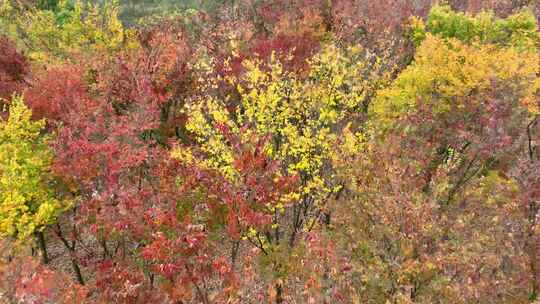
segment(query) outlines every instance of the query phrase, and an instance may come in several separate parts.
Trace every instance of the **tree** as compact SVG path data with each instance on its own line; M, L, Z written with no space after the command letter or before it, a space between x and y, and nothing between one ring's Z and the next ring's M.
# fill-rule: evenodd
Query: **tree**
M341 185L336 182L331 162L333 148L337 142L338 135L347 122L361 106L369 86L366 74L371 65L362 59L363 53L357 49L342 50L330 44L310 60L310 74L305 78L285 69L275 56L268 65L255 61L248 61L245 65L246 73L238 78L233 76L226 79L237 88L238 95L224 97L212 95L217 79L201 84L207 89L202 97L187 106L188 121L187 127L200 147L177 153L182 156L197 153L200 166L219 170L234 184L243 178L236 169L233 161L236 156L233 142L219 130L224 127L232 136L237 136L244 142L251 138L268 138L258 152L280 163L278 172L285 176L298 176L300 186L287 201L269 207L264 212L272 224L259 228L253 225L239 231L240 236L249 240L266 255L272 272L277 279L285 278L289 275L287 262L291 257L297 244L303 242L305 232L310 230L320 222L330 221L331 216L325 208L328 199L340 191ZM281 298L282 288L278 283L276 292Z
M4 36L0 36L0 99L7 100L15 93L20 93L26 78L29 73L29 64L25 56L22 55L15 47L12 41L8 38Z
M115 51L119 50L124 43L130 47L134 47L132 33L124 29L117 17L118 13L118 5L116 1L106 1L102 4L83 1L69 1L65 0L59 1L54 5L54 9L41 9L28 3L18 3L19 1L4 0L0 9L0 24L5 25L5 34L16 42L18 47L24 50L29 59L44 63L74 60L83 60L86 54L111 54Z
M51 176L52 153L48 145L48 137L40 134L45 124L44 120L38 121L31 121L31 112L25 105L21 97L13 96L10 106L8 119L0 121L0 191L0 232L3 237L11 236L23 241L30 236L35 235L42 251L43 259L46 263L48 260L43 231L49 225L53 223L66 206L54 196L53 188L54 182Z
M524 301L535 297L537 282L536 258L530 258L538 243L531 233L537 222L529 220L536 210L529 197L522 203L517 196L525 180L535 183L529 178L515 178L511 176L531 144L526 135L536 114L534 105L538 68L536 49L530 39L536 36L536 29L517 39L512 38L527 32L523 30L497 32L498 27L474 30L472 25L484 22L507 23L527 24L531 20L528 14L518 14L506 20L492 20L489 14L473 16L445 11L452 17L440 18L441 8L435 7L428 19L428 30L417 49L414 60L388 88L380 91L371 106L372 119L361 137L351 133L343 139L342 156L338 158L343 179L349 180L349 197L337 202L334 208L337 227L348 227L336 233L342 237L340 252L354 252L343 257L350 272L343 275L342 280L355 282L352 292L362 292L369 299L427 303L439 300L493 302Z

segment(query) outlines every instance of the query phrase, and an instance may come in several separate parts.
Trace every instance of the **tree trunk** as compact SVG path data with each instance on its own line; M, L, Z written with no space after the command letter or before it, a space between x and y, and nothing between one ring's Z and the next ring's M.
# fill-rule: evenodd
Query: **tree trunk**
M79 283L79 284L83 285L85 284L80 267L79 266L74 257L71 257L71 261L73 269L76 275L77 279Z
M45 234L41 231L37 231L36 234L37 242L41 252L42 260L44 264L48 264L49 263L49 259L47 251L46 243L44 235Z
M276 293L276 304L280 304L283 303L283 288L281 283L276 283L275 287Z

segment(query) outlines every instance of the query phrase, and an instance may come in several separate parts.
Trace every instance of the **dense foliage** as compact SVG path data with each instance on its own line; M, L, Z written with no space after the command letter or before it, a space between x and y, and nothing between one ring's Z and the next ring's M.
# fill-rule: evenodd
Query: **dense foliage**
M0 0L0 219L0 303L536 303L540 300L540 71L538 19L540 6L532 1L383 1L320 0L266 1L168 1Z

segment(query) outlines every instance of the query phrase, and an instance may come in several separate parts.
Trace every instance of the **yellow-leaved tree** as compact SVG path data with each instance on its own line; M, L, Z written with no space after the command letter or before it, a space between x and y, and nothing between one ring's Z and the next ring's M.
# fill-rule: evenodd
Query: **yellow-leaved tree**
M124 29L118 17L119 6L117 1L106 1L101 4L79 0L74 1L60 0L53 8L43 9L29 5L13 4L11 0L1 0L0 5L0 34L7 35L19 44L20 48L24 50L28 57L34 61L49 63L73 59L79 55L90 54L111 55L125 45L129 47L136 47L134 32Z
M479 92L485 92L493 86L494 81L507 83L510 90L519 92L522 101L532 112L535 104L531 102L538 87L538 80L536 76L538 69L538 57L535 49L519 49L515 47L500 47L494 44L485 44L477 43L467 44L455 38L445 39L428 33L425 39L419 47L416 54L414 63L401 73L392 86L387 89L381 91L372 109L375 116L383 121L387 125L392 123L393 119L416 110L420 104L429 105L437 115L442 115L451 111L466 111L466 107L470 106L463 102ZM477 101L487 102L485 98Z
M24 241L30 237L35 236L40 247L45 261L47 257L43 229L54 221L65 206L61 201L55 198L53 189L50 184L52 180L50 170L52 158L52 153L47 143L48 138L41 133L45 125L45 120L31 121L31 112L24 103L22 97L14 96L11 103L7 120L0 119L0 237L11 237Z
M240 230L241 240L246 240L263 252L262 261L276 281L276 294L281 294L282 286L291 286L283 281L291 272L300 275L302 268L295 260L304 243L305 234L320 224L324 227L329 225L331 216L325 206L343 189L340 181L336 179L332 161L343 130L360 115L372 85L381 79L379 75L373 75L381 63L377 60L366 60L370 55L359 48L342 49L331 44L322 47L321 51L309 60L310 68L308 75L299 75L286 69L279 60L272 55L268 63L250 59L244 62L245 73L239 76L213 77L202 80L205 95L187 105L187 127L198 144L196 149L191 150L187 147L180 147L173 152L174 156L188 162L195 162L204 167L218 170L233 183L243 180L234 164L235 150L234 144L229 140L230 134L244 143L250 143L252 138L267 138L261 151L269 158L280 163L279 173L283 176L296 176L300 179L298 188L278 201L267 205L265 212L271 219L271 225L260 227L245 225ZM215 89L224 82L235 88L235 93L224 96L215 93Z
M327 46L311 60L311 72L307 79L285 70L279 61L273 57L268 68L256 61L245 62L246 73L240 77L230 77L225 80L235 86L239 94L238 106L232 107L234 97L230 96L224 98L209 96L188 105L188 118L187 129L193 133L207 157L203 161L206 167L218 169L234 180L235 174L232 164L233 150L215 125L224 125L234 134L248 141L253 135L258 137L271 136L264 150L268 156L281 162L283 173L290 175L299 174L301 181L301 188L294 200L315 205L340 187L333 182L329 161L340 129L344 127L346 114L354 112L365 98L368 82L362 79L366 70L365 61L351 59L359 56L345 56L343 51L334 46ZM219 79L206 82L209 89ZM347 50L354 53L360 50Z
M271 136L265 150L269 157L281 161L284 174L299 174L302 181L302 188L296 199L308 196L317 201L340 187L333 185L328 163L341 129L347 125L346 116L359 110L369 89L367 63L360 57L365 54L358 49L343 50L331 45L326 47L310 61L311 67L309 76L305 78L285 70L279 60L272 57L269 67L254 60L245 62L246 73L239 77L229 77L224 80L236 87L239 96L216 97L209 95L187 106L188 118L187 129L192 132L208 157L203 161L207 167L218 169L230 177L234 179L234 170L232 166L232 149L215 125L224 125L233 133L247 139L255 135L259 137ZM213 79L205 83L209 92L219 79ZM182 151L175 151L179 156Z

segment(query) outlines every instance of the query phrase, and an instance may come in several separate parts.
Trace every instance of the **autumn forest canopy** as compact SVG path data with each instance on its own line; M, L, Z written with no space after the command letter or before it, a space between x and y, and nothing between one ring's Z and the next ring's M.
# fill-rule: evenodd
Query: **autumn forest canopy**
M540 303L540 60L540 2L517 0L377 0L234 0L228 1L0 0L0 303L168 303L172 304L265 303L383 303Z

